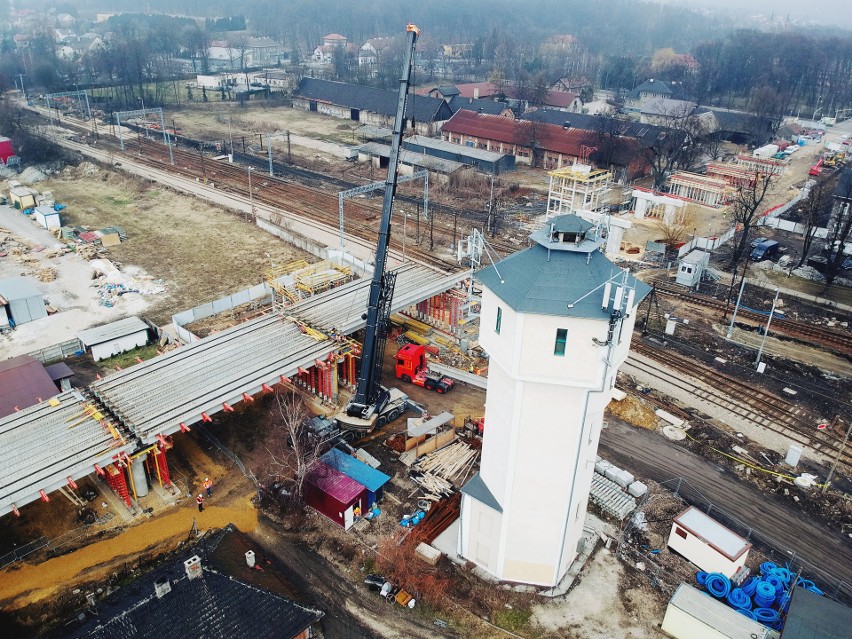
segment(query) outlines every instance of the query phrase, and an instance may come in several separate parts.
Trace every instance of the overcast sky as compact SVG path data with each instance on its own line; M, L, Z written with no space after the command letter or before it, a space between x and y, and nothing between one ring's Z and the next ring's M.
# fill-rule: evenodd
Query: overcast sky
M816 2L804 2L800 0L662 0L662 1L696 8L700 7L715 8L735 14L744 15L762 14L769 15L774 12L776 16L789 16L799 22L816 22L821 24L832 25L848 28L852 28L852 0L820 0Z

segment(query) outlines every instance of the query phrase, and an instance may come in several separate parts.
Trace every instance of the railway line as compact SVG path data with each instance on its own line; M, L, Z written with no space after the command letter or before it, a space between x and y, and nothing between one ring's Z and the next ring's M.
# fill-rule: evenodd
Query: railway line
M798 321L776 317L772 320L772 332L781 334L791 339L810 345L817 345L827 350L847 356L852 356L852 333L839 331ZM667 297L676 298L692 304L720 311L724 311L726 305L724 301L687 291L677 286L657 281L655 285L658 293ZM754 325L766 324L767 317L759 313L740 307L736 319Z
M291 213L309 217L333 227L339 226L338 193L296 183L287 177L329 185L336 189L347 189L359 185L300 168L273 163L273 173L281 172L283 176L268 176L268 159L236 152L235 157L245 160L246 164L265 171L256 173L257 184L253 184L253 198L261 203L279 207L285 201ZM248 197L246 170L241 166L215 160L200 149L191 151L173 145L174 166L170 162L168 148L158 140L150 140L143 136L141 127L136 139L125 139L125 152L120 150L119 140L110 135L100 135L98 147L107 147L117 157L133 157L133 161L191 178L214 182L218 189ZM436 202L430 202L430 211L444 213L434 217L431 230L436 245L449 244L452 237L461 238L466 223L483 224L485 214L466 209L453 209ZM370 222L379 220L380 206L367 200L350 200L344 204L348 234L372 241L376 237L368 232ZM421 246L407 240L405 250L419 260L444 270L455 265L455 260L441 257L421 247L430 232L430 224L422 221ZM517 251L522 244L518 242L512 243L493 238L489 240L489 245L503 256ZM89 127L86 123L67 117L62 120L62 126L80 133L89 133ZM418 202L417 198L398 194L399 198L413 205ZM392 245L395 250L402 251L403 241L394 239ZM186 144L197 147L199 142L186 138L179 138Z
M776 433L819 452L832 459L842 447L842 439L835 433L817 429L817 420L812 417L801 407L792 402L701 363L655 346L635 338L632 344L632 351L666 366L661 368L632 356L628 357L627 364L647 376L666 382L707 403L732 413L756 426ZM852 472L852 453L845 449L839 461L839 468L846 473Z

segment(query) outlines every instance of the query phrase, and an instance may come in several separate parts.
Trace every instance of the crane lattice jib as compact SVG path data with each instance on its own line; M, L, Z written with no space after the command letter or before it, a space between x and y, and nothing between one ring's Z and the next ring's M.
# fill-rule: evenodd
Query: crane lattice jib
M382 212L375 262L375 267L370 289L363 351L356 394L347 408L347 413L353 416L370 412L370 407L375 405L381 394L380 378L382 353L378 348L384 344L383 336L386 329L392 291L393 278L388 278L385 269L390 238L392 209L397 183L398 166L401 143L405 124L405 113L416 41L420 31L415 25L409 24L406 29L407 33L404 62L399 87L398 103L394 123Z

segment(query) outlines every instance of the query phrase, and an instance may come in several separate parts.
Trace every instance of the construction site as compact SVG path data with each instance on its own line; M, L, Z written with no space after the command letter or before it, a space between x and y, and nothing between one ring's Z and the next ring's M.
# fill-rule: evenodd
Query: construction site
M452 190L426 171L398 172L403 125L396 121L386 174L287 143L211 156L188 124L148 140L145 110L122 115L113 134L86 145L90 122L32 106L32 118L50 116L49 135L76 159L58 172L9 185L9 194L22 199L0 209L0 482L0 627L25 637L94 619L112 595L158 564L180 558L230 524L245 534L258 566L290 583L289 597L326 613L313 624L319 636L526 637L684 636L682 614L744 625L755 636L778 638L811 593L844 608L852 602L850 409L851 295L839 285L823 298L756 268L735 307L730 301L736 278L695 253L725 253L736 189L770 174L780 180L767 216L801 196L809 159L732 154L731 162L709 161L705 173L675 172L663 194L646 184L616 185L608 170L576 163L548 172L531 170L498 186L503 213L465 203L493 196L493 182L480 175ZM306 137L323 127L321 114L308 114ZM405 77L400 86L400 114L411 97ZM675 226L681 236L667 249L658 247ZM369 576L391 604L364 586ZM411 50L420 31L407 30Z

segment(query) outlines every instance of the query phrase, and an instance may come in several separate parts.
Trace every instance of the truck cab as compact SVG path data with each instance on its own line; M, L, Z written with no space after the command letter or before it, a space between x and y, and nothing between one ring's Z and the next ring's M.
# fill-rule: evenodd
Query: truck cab
M448 392L455 386L455 380L449 377L430 372L426 358L425 346L416 344L407 344L400 349L396 356L395 374L397 379L433 390L441 394Z

